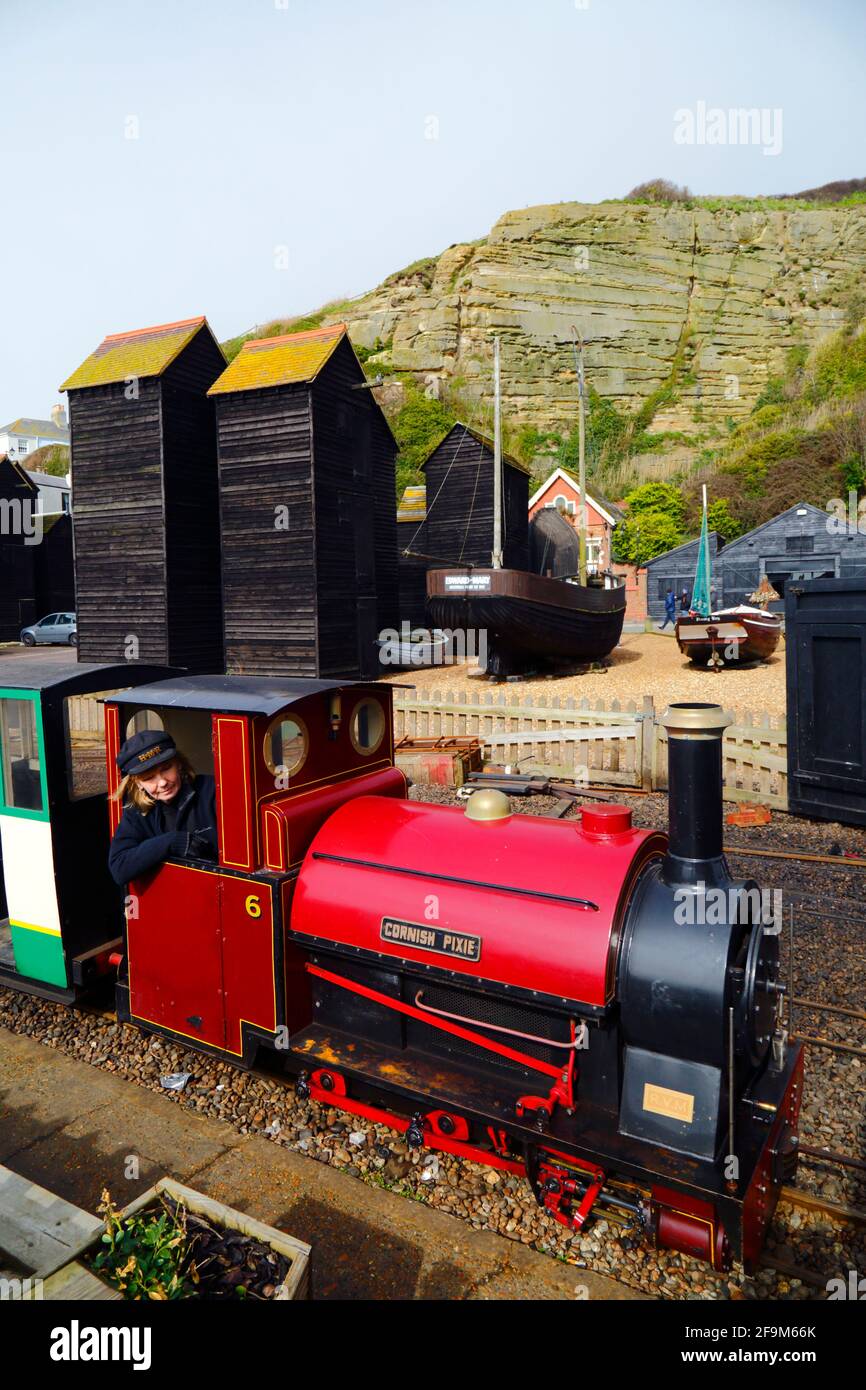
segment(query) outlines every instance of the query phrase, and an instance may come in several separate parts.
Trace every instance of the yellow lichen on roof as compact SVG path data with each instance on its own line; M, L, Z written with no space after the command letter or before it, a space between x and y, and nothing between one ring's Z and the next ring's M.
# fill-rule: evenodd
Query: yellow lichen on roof
M202 317L108 336L59 389L70 390L105 385L134 378L139 379L161 375L207 321Z
M398 504L397 521L425 520L426 516L426 486L410 485L405 490Z
M208 394L213 395L308 382L313 380L331 355L346 332L346 324L332 326L273 338L248 341L222 374L211 387Z

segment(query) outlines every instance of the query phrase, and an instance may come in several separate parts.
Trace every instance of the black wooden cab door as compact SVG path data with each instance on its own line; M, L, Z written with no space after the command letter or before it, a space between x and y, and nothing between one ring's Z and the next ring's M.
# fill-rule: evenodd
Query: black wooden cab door
M792 810L853 823L866 823L866 610L865 595L813 591L825 588L826 580L802 588L788 599L788 611L795 609L794 623L788 622L788 668L789 798Z

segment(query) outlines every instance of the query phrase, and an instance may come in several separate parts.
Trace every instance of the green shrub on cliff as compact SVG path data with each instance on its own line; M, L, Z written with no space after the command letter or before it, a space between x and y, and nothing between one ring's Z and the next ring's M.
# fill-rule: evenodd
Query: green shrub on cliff
M673 485L660 482L650 482L632 490L625 498L626 517L614 530L612 543L613 557L617 562L641 564L681 543L684 538L685 505L680 490Z

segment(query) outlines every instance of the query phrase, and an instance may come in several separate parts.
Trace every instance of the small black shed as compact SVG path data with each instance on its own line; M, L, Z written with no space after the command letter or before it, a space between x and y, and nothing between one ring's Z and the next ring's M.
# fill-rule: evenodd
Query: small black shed
M32 623L40 616L36 604L36 556L38 488L21 465L2 455L0 459L0 642L18 641L21 628Z
M225 655L228 672L369 678L379 673L377 632L395 625L398 606L397 545L394 498L397 443L368 385L343 324L274 338L248 341L208 392L216 402L221 516Z
M814 580L788 583L786 590L786 656L789 807L792 813L866 826L866 580Z
M456 423L422 465L425 474L427 503L427 544L430 568L466 564L490 565L493 546L494 449L493 440L464 424ZM528 522L529 468L503 453L503 567L524 570L529 568Z
M69 394L74 503L73 512L79 660L98 662L134 661L178 665L202 672L222 670L219 521L214 411L206 391L225 366L225 358L204 317L108 336L62 386Z

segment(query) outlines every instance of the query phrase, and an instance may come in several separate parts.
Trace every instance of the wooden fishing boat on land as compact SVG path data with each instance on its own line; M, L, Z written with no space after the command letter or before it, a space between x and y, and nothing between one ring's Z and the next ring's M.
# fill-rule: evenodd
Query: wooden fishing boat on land
M765 660L776 651L782 628L781 618L762 607L743 604L719 610L711 609L710 555L708 541L707 488L703 485L702 524L690 613L680 616L675 625L675 635L681 652L696 664L709 666L717 670L724 666ZM778 596L766 579L751 598L765 604Z
M679 618L676 623L676 638L680 649L694 664L718 666L764 661L774 653L780 640L782 625L781 617L744 604L712 613L708 618L690 614Z
M626 594L624 585L585 584L509 569L465 567L428 570L428 611L436 627L461 630L470 629L486 633L488 674L501 675L539 663L563 666L604 658L620 641L625 616Z
M607 657L620 640L625 616L626 595L624 582L609 573L588 575L586 563L586 517L582 506L578 539L560 517L536 520L532 551L542 573L503 566L504 505L503 462L501 447L500 356L499 338L494 338L494 437L493 446L492 549L490 567L466 562L427 571L427 615L435 627L465 632L487 673L499 677L530 671L540 666L569 667ZM575 358L579 383L580 461L580 496L585 499L584 433L585 413L582 346L579 358L575 331ZM569 545L556 530L567 530ZM473 502L478 489L477 472L473 488ZM577 566L577 573L570 572L569 564Z

